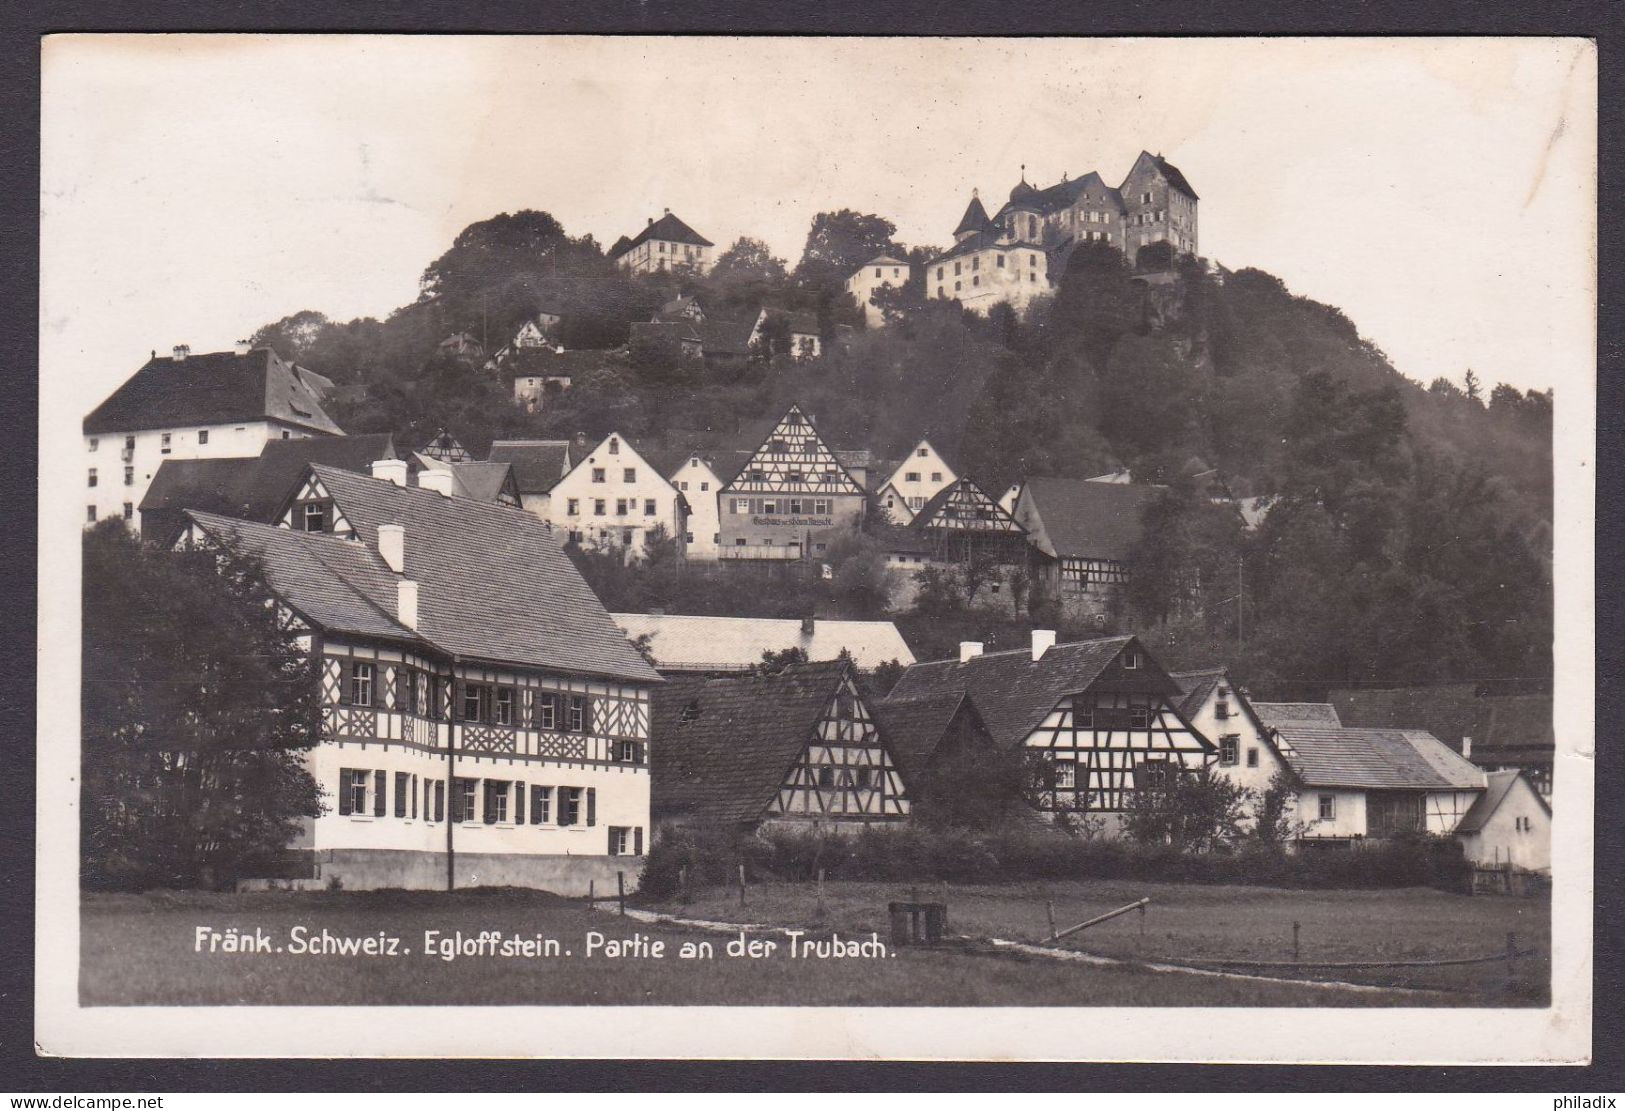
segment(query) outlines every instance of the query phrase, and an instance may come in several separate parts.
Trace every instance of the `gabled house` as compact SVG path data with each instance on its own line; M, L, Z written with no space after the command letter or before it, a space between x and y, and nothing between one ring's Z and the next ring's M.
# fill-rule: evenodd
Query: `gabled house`
M456 463L474 461L473 457L448 430L442 428L417 450L422 455L448 463Z
M1292 769L1298 788L1297 820L1304 824L1303 840L1330 844L1419 833L1451 835L1485 789L1485 775L1429 733L1422 730L1339 728L1288 724L1275 729L1276 745Z
M1329 696L1348 726L1427 729L1464 757L1486 770L1521 770L1549 803L1555 754L1552 695L1539 693L1511 694L1483 693L1474 682L1396 688L1333 690Z
M373 462L398 458L390 433L267 441L257 456L246 458L164 460L139 506L139 527L144 536L168 547L186 526L185 510L192 509L269 524L310 463L319 462L361 474L371 474Z
M876 493L876 500L893 524L906 527L913 519L917 510L909 505L909 498L900 491L894 483L886 482Z
M343 432L322 407L333 386L329 380L281 359L269 348L251 349L245 341L233 350L194 355L186 345L175 346L170 357L153 356L83 419L86 525L115 516L137 528L136 513L161 466L168 461L254 458L272 441L343 436Z
M916 664L905 671L888 700L905 700L957 692L970 695L998 746L1041 761L1046 778L1039 808L1049 820L1087 816L1102 820L1104 833L1118 832L1123 814L1134 806L1137 792L1164 788L1179 774L1198 770L1214 761L1216 748L1179 714L1183 691L1132 635L1056 645L1054 631L1034 630L1031 648L984 654L980 643L962 643L959 659Z
M1024 479L1012 516L1027 531L1031 543L1051 560L1040 568L1048 588L1065 606L1083 612L1103 612L1111 592L1129 580L1131 554L1141 535L1143 511L1165 493L1163 487L1119 484L1064 478L1037 477Z
M971 601L1019 612L1037 554L1027 542L1025 530L969 477L962 477L941 490L917 512L905 529L888 531L879 537L890 562L907 565L906 557L924 554L923 566L943 568L961 568L980 578ZM919 585L911 576L905 579L896 604L911 605Z
M1551 808L1524 774L1516 770L1502 770L1486 773L1486 789L1454 830L1467 859L1477 865L1502 866L1521 871L1549 873L1551 868Z
M684 498L689 510L686 522L685 546L689 559L707 561L717 560L720 537L718 498L724 483L714 464L716 459L709 454L682 453L677 464L665 476Z
M893 660L907 666L916 659L894 623L886 621L856 621L815 618L781 619L661 614L616 613L611 616L632 642L644 644L661 674L699 673L717 675L744 672L762 663L764 653L800 649L809 662L834 661L846 652L859 670L870 671Z
M702 324L707 320L703 306L696 296L688 295L680 295L675 298L662 304L652 318L652 322L687 322L695 324Z
M656 823L714 825L754 828L767 824L843 829L905 820L910 806L902 777L846 660L792 665L774 675L712 679L674 678L655 693L653 728L653 810Z
M414 452L407 462L408 484L446 492L451 496L504 505L513 508L522 508L521 498L511 465L505 462L448 462ZM391 478L389 466L373 466L370 472L374 477Z
M1271 728L1257 713L1244 691L1236 685L1226 667L1214 668L1169 674L1184 694L1179 708L1181 716L1217 747L1217 758L1213 766L1214 773L1255 794L1259 800L1277 775L1292 776L1291 768L1275 745Z
M508 464L511 468L521 507L544 521L550 520L550 493L573 467L571 441L523 440L498 440L493 442L487 462Z
M823 353L823 345L817 317L813 314L788 311L763 307L760 311L752 327L749 344L753 351L763 351L769 344L774 331L781 328L787 337L788 353L797 360L815 358Z
M328 804L290 846L291 867L273 879L314 888L524 886L576 896L622 872L635 884L649 829L649 697L660 679L613 624L550 530L528 514L313 463L274 526L192 511L177 546L192 550L230 543L260 558L284 622L319 662L321 741L306 758Z
M621 268L636 273L651 273L689 268L701 273L706 272L714 261L712 253L714 244L696 232L667 208L661 218L648 220L647 226L634 237L618 239L608 253L609 259Z
M781 417L740 470L723 488L719 502L719 559L789 560L818 557L837 531L855 529L863 517L867 493L818 434L812 420L795 404Z
M956 482L960 477L928 440L922 438L888 474L882 485L882 496L887 486L892 488L903 501L908 511L906 516L899 515L894 517L899 524L908 524L916 513L941 491Z
M644 553L650 534L659 527L682 549L686 533L686 504L681 493L622 435L613 431L595 446L579 450L572 467L549 492L546 518L571 541L586 547L620 549L628 559Z
M476 358L485 356L485 347L469 333L460 331L451 334L438 344L438 349L441 353Z

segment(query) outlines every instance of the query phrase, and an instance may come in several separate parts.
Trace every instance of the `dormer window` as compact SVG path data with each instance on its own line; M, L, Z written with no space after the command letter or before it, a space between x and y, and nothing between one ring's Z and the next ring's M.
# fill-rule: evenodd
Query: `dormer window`
M327 508L325 502L309 502L301 505L299 520L300 528L307 532L324 532L327 528Z

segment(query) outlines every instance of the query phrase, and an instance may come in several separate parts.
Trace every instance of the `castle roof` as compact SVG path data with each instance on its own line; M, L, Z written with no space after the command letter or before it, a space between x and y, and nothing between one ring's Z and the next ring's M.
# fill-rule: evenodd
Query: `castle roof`
M991 222L978 196L973 196L953 234L957 236L966 232L979 232L987 230L991 227Z

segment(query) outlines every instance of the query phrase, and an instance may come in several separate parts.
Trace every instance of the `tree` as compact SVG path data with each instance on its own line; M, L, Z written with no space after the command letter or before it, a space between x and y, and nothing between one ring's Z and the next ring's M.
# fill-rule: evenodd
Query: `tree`
M1235 844L1242 836L1251 792L1205 767L1193 773L1170 769L1168 781L1162 787L1143 787L1132 792L1124 818L1124 833L1133 840L1146 844L1165 844L1181 851L1204 852Z
M816 215L807 236L803 254L795 272L795 279L804 286L823 286L839 291L847 278L864 263L883 253L897 254L901 249L894 242L896 227L892 222L879 216L844 209L834 212L821 212Z
M549 213L528 209L513 213L503 213L468 226L459 233L451 248L427 266L420 280L423 295L462 297L497 284L517 272L533 269L570 244L562 225Z
M1026 753L1019 747L1004 750L994 746L953 745L946 741L923 773L914 775L909 781L911 819L926 828L945 829L1001 830L1009 828L1013 818L1030 810L1029 773Z
M318 665L280 622L259 562L228 545L217 551L180 553L144 547L117 521L88 531L84 537L83 706L82 728L83 878L87 886L127 888L213 886L274 858L296 834L301 820L321 813L320 790L306 767L304 753L319 741Z
M1468 368L1465 372L1463 390L1467 399L1476 403L1481 401L1482 393L1482 386L1479 378L1472 369Z
M286 361L302 362L316 340L332 324L328 317L316 310L302 310L260 328L248 339L253 348L269 347Z
M1264 844L1274 847L1283 846L1301 833L1304 824L1295 817L1297 794L1296 780L1287 771L1276 771L1267 788L1259 795L1253 829L1254 836Z
M785 261L774 256L763 241L749 237L740 237L717 257L709 275L714 280L744 279L771 282L783 282L787 277L787 267Z
M759 677L771 677L779 675L788 667L807 662L807 654L801 647L793 645L778 651L764 649L760 661L747 668L747 674Z

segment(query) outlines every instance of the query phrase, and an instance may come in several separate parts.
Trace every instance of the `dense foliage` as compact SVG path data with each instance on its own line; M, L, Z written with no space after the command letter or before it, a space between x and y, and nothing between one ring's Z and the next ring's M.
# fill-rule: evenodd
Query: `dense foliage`
M82 768L82 879L88 886L126 888L212 886L229 882L251 866L275 857L298 829L298 821L320 813L319 789L304 764L303 751L318 742L316 665L279 624L258 563L232 551L183 554L143 547L118 521L108 521L84 534L84 565Z
M1133 629L1174 667L1231 662L1259 695L1311 699L1340 684L1548 676L1550 668L1551 396L1536 393L1438 375L1428 388L1401 376L1339 310L1291 294L1277 278L1252 268L1228 273L1186 256L1137 272L1110 246L1086 243L1074 251L1056 290L1020 316L1000 306L984 317L922 296L917 282L884 298L887 327L867 331L841 283L857 264L883 250L920 263L930 250L896 243L894 225L879 216L846 210L818 214L794 268L750 238L725 248L711 274L626 275L587 237L572 238L549 214L524 210L472 225L424 273L422 297L383 320L336 323L308 310L269 326L258 337L343 384L333 415L350 431L393 430L409 443L446 426L476 453L497 436L623 435L684 443L696 436L727 437L800 403L830 441L896 459L923 435L993 495L1024 474L1086 477L1119 468L1170 490L1148 514L1134 584L1105 629ZM730 567L726 579L657 553L643 568L577 557L610 608L796 616L826 611L877 617L897 592L873 544L857 539L854 550L832 555L834 583ZM763 305L815 315L828 341L842 324L857 330L807 363L765 353L743 364L703 366L658 341L626 349L630 327L679 294L697 294L710 319L750 321ZM442 353L439 340L461 329L495 350L542 307L564 314L559 338L579 363L572 387L535 414L521 411L485 357ZM927 584L907 631L921 659L951 653L954 638L1019 643L1033 621L1083 636L1036 589L1019 620L971 608L964 578ZM1268 516L1252 531L1214 492L1260 501Z

